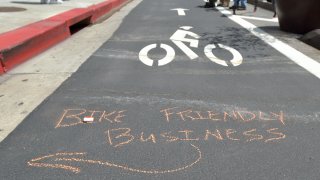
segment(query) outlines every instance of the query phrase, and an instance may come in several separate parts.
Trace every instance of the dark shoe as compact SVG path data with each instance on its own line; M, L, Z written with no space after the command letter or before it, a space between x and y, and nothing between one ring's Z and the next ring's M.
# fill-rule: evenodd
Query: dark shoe
M235 9L235 6L231 6L231 7L228 8L230 9Z
M205 8L210 8L210 4L208 3L206 3L204 7Z
M215 6L215 4L206 3L204 7L205 8L214 8Z
M221 3L216 6L218 7L223 7L223 3L222 5Z
M246 10L246 7L239 6L237 9L238 10Z

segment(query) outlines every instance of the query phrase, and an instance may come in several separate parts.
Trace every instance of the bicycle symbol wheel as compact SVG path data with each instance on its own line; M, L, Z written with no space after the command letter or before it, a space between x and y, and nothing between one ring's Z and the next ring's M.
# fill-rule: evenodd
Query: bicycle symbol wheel
M166 56L163 58L159 60L154 60L149 58L148 56L148 52L153 49L157 47L157 44L151 44L141 49L141 51L139 53L139 57L140 61L144 63L145 65L149 66L153 66L156 61L159 62L155 65L159 66L163 66L171 62L175 57L175 53L174 49L170 46L165 44L160 44L160 48L164 49L166 52Z
M234 66L238 66L243 63L243 58L241 54L235 49L228 46L222 45L223 44L218 44L219 47L228 51L233 55L233 59L229 62ZM204 48L204 52L205 54L211 61L223 66L228 66L227 62L224 60L217 58L211 51L217 47L213 44L209 44Z

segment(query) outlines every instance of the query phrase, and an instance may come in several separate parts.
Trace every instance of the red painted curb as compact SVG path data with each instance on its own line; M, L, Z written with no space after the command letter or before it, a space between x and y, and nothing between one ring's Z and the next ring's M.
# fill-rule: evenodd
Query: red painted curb
M1 53L0 54L0 75L4 73L5 73L5 69L3 68L4 66L2 64L3 57Z
M0 34L0 75L20 64L30 58L44 51L67 38L71 36L71 30L72 26L78 23L82 23L89 24L97 22L99 18L125 3L128 0L110 0L85 8L76 8L68 11L34 23L25 26L2 34Z
M0 74L6 73L5 72L5 71L1 65L0 67Z
M113 0L112 3L114 8L118 7L119 6L125 2L127 0Z
M6 71L11 69L17 65L34 56L42 52L57 43L60 42L70 36L66 23L56 21L52 21L44 20L45 21L40 21L6 33L0 36L0 51L3 57L2 61L3 69Z
M89 8L94 12L92 17L91 19L91 23L96 23L99 18L100 17L106 14L112 10L113 9L112 4L112 2L111 1L108 1L95 5L90 6Z

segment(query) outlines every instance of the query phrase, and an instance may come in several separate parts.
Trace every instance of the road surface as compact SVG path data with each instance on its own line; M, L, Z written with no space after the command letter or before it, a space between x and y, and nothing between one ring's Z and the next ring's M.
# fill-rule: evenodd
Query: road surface
M309 65L319 66L318 62L308 58L305 63L298 65L296 58L298 51L293 50L288 52L273 47L277 41L258 29L250 29L250 25L253 21L242 19L235 20L223 9L206 9L202 7L204 1L166 0L144 0L126 17L117 32L95 52L82 66L24 120L0 145L0 179L225 179L318 179L320 163L319 119L320 113L320 85L318 75Z

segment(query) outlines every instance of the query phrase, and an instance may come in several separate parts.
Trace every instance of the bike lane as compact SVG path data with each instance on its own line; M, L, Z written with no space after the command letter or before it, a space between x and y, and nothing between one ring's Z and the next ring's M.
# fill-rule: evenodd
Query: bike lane
M205 9L201 7L203 1L162 0L164 1L145 0L126 17L115 35L95 53L56 91L20 124L0 145L1 174L2 179L235 179L317 179L319 173L316 168L320 165L319 148L319 104L319 79L287 58L255 36L214 9ZM148 66L139 61L139 52L145 47L154 43L158 45L165 44L173 48L175 53L173 61L163 66ZM228 61L226 66L212 62L203 51L208 44L222 44L238 51L244 60L235 66ZM170 38L181 26L199 36L199 46L189 48L200 57L191 60ZM212 53L220 59L232 60L232 53L217 47ZM157 47L148 53L148 58L159 59L164 57L165 51ZM176 8L186 8L185 15L179 16ZM83 123L84 117L94 123Z

